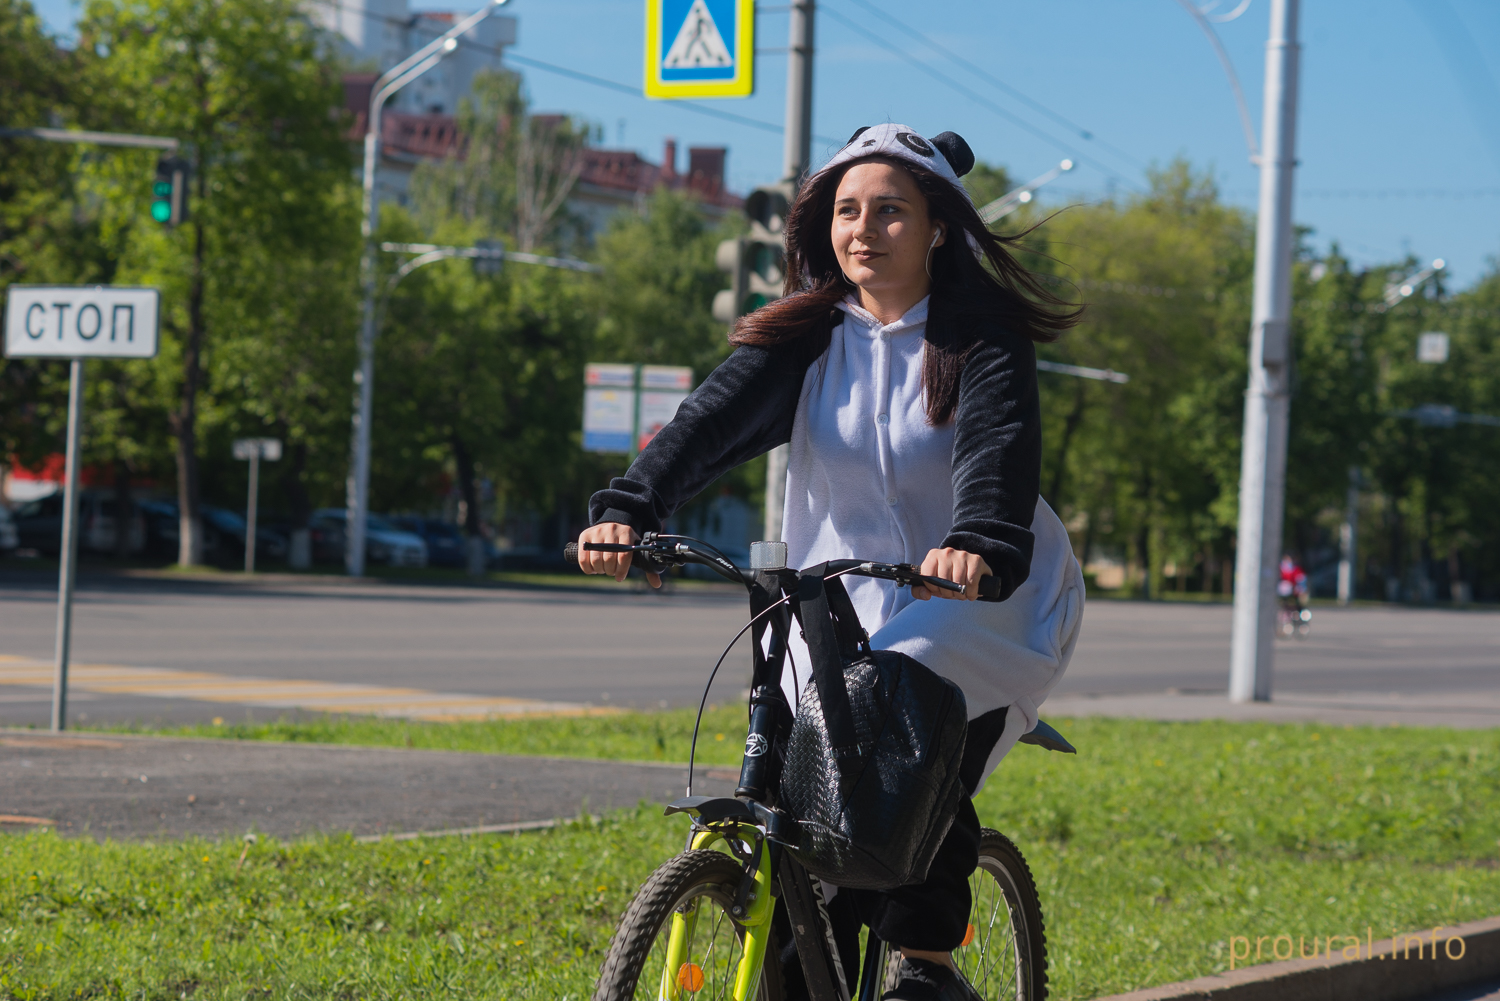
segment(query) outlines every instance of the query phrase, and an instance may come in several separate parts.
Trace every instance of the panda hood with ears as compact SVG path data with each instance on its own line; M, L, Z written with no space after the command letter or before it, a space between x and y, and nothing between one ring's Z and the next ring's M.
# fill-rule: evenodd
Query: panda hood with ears
M947 180L968 197L967 190L959 179L973 168L975 157L967 142L955 132L944 132L930 139L901 124L888 123L857 130L844 147L811 176L815 177L859 159L874 156L888 157L930 170Z

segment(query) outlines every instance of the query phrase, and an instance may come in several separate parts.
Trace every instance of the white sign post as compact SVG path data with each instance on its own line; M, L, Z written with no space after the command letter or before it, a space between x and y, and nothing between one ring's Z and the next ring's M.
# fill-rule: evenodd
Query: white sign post
M269 438L236 439L233 443L233 455L236 460L249 460L249 476L244 567L247 574L253 574L255 569L255 558L257 522L259 464L262 457L268 461L278 461L283 453L281 440Z
M1441 364L1447 362L1449 355L1449 335L1445 332L1430 331L1421 333L1418 340L1417 360L1421 363L1432 364Z
M121 358L149 358L157 354L159 291L153 288L100 286L36 286L12 285L7 291L5 322L5 353L7 357L67 359L71 362L63 511L61 534L56 659L51 728L55 731L66 729L68 668L70 655L72 595L76 576L78 489L85 360L90 357Z

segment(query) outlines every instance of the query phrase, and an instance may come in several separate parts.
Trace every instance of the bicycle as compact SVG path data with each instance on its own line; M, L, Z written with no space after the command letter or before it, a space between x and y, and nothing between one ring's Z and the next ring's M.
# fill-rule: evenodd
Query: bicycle
M1297 596L1280 596L1278 606L1278 635L1284 638L1304 639L1309 634L1312 615L1310 609L1306 607L1301 598Z
M753 617L724 650L709 677L709 685L735 643L749 630L754 638L749 730L735 798L691 794L698 727L693 731L686 796L666 806L666 814L688 814L692 820L685 851L662 865L649 877L628 906L606 954L593 1001L698 1001L699 997L740 1001L783 1001L780 950L772 920L776 900L782 898L812 1001L876 1001L894 982L900 955L868 931L856 985L848 985L820 884L783 848L796 835L793 819L775 805L781 765L779 750L789 731L791 714L780 686L792 616L788 602L797 594L799 573L785 567L785 543L754 543L750 570L741 569L712 546L687 537L647 532L638 545L585 543L586 551L631 552L634 566L659 574L671 566L698 563L747 588ZM1034 880L1019 848L999 831L982 829L979 865L970 879L973 903L966 937L954 957L960 972L986 1001L1041 1001L1046 997L1047 969L1043 916ZM962 591L957 583L922 575L915 566L849 559L828 563L828 577L846 574ZM1024 742L1067 753L1077 752L1056 730L1040 721ZM986 576L980 583L981 593L993 594L998 582ZM568 561L577 562L577 543L564 550Z

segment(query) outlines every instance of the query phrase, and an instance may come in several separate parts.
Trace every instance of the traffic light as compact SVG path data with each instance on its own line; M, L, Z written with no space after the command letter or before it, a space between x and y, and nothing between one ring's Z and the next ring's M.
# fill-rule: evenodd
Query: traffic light
M171 229L188 219L188 190L189 166L186 160L175 156L164 155L158 159L152 189L151 217Z
M472 258L474 273L480 277L491 277L498 276L503 270L505 248L501 241L492 239L475 240L475 249L484 253Z
M782 296L785 271L785 223L794 191L789 183L756 188L746 199L744 209L750 224L748 236L722 242L716 250L716 266L730 275L730 288L717 293L713 304L713 315L716 320L731 324L740 316L753 311Z

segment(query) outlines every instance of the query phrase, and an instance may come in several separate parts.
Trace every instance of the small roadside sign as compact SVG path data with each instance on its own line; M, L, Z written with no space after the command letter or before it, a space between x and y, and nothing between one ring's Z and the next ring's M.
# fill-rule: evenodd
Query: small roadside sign
M62 517L60 529L58 618L51 726L54 731L66 729L68 682L71 653L71 616L78 546L78 487L80 476L80 445L87 358L153 358L158 350L159 290L147 287L11 285L6 291L4 343L6 357L70 360L70 371Z
M48 286L12 285L6 290L5 353L7 357L58 358L151 358L157 354L159 303L159 291L155 288L115 286Z
M257 523L259 464L262 459L269 461L279 461L282 455L282 441L272 438L247 438L233 440L232 450L235 460L249 460L249 482L247 506L244 565L246 574L254 573L257 541Z
M595 363L586 366L583 446L586 451L634 454L646 446L671 419L692 388L692 368L686 367Z
M671 421L682 401L686 399L692 387L692 369L687 367L642 366L640 382L641 388L636 435L636 451L644 449L661 429Z
M1434 364L1446 363L1449 356L1449 335L1445 332L1430 331L1421 333L1418 340L1417 360L1421 363Z
M269 461L280 461L282 454L282 443L279 439L267 438L247 438L234 440L232 444L232 453L234 458L241 461L259 458Z
M635 414L635 366L624 364L595 364L587 364L585 371L585 403L583 428L584 450L596 452L629 452L633 435Z
M645 96L660 99L718 97L746 97L753 93L755 0L646 0Z

